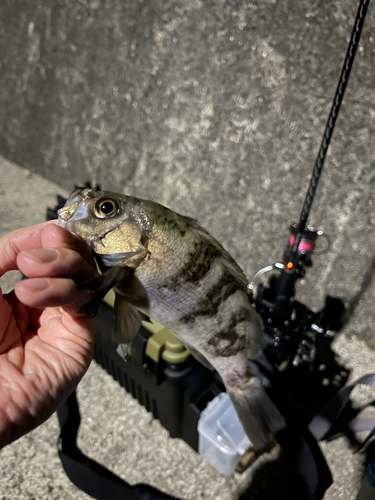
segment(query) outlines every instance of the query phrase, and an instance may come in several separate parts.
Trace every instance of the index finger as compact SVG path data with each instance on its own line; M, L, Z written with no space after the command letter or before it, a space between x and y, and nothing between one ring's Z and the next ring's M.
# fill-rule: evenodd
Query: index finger
M92 249L82 238L59 226L56 224L51 224L43 229L42 236L42 244L43 248L68 248L77 251L79 254L96 268Z
M68 231L57 226L57 220L55 221L49 221L29 227L16 230L9 233L0 239L0 277L9 271L18 269L17 262L17 255L23 250L63 246L72 248L83 255L89 262L93 262L92 251L85 242Z

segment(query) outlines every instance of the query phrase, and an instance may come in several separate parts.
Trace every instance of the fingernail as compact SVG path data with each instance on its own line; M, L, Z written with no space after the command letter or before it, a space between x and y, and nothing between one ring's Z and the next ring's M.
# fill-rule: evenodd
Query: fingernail
M59 254L58 250L54 249L33 249L29 250L20 252L27 257L41 263L50 263L57 259L57 258Z
M39 292L45 290L50 286L50 282L48 278L35 278L33 279L29 279L25 280L20 283L23 288L25 288L30 291L35 292Z
M55 234L57 236L64 242L68 244L72 244L76 242L77 240L77 236L69 231L53 224L49 226L51 229Z

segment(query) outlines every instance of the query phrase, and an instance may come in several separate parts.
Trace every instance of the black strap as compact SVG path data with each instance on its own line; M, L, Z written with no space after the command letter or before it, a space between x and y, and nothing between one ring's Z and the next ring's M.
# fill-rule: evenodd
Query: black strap
M304 490L299 496L305 500L321 500L325 492L332 483L332 476L324 457L315 438L308 429L302 428L298 420L290 414L287 417L284 413L285 423L285 427L275 434L275 438L281 446L282 450L286 456L296 472L300 483L299 488ZM270 375L272 372L272 367L262 350L257 355L256 359L251 362L252 371L261 382L264 387L272 387L270 380ZM276 407L282 406L276 401L276 395L274 391L270 390L268 394Z
M77 446L76 442L80 421L79 409L75 392L74 391L57 411L61 429L59 455L66 473L69 478L77 487L97 500L147 500L178 500L173 497L161 492L153 487L142 484L131 486L104 467L82 453ZM298 432L298 422L289 422L287 426L276 434L276 438L301 480L301 487L305 490L303 496L304 500L321 500L326 490L332 483L331 474L315 438L308 431Z
M148 485L142 484L130 485L101 465L83 454L78 448L76 443L77 435L80 423L80 415L75 392L74 391L57 411L61 429L60 440L59 455L66 473L70 480L80 489L92 497L99 500L179 500L166 494Z
M165 500L177 500L176 498L168 495L150 486L143 484L131 486L120 478L98 463L83 454L77 446L76 442L80 421L80 414L76 394L74 391L57 411L61 429L59 455L65 471L70 480L80 489L97 500ZM301 486L305 491L303 496L304 500L321 500L325 491L333 481L327 465L316 441L309 432L301 433L296 431L297 425L289 424L275 436L292 465L298 473L301 480Z
M368 435L362 442L362 448L375 433L375 418L353 418L348 421L345 411L349 406L351 392L357 385L365 385L375 389L375 372L363 376L352 383L342 388L330 402L312 420L306 430L299 429L298 421L288 420L285 428L274 436L297 471L305 488L304 499L313 500L321 500L325 492L332 483L332 477L323 455L318 445L318 441L335 439L347 433L348 429L353 433L369 431Z
M301 433L298 429L298 423L288 422L288 426L274 436L279 443L284 453L287 457L297 473L300 480L300 486L304 491L300 493L300 497L306 500L321 500L325 492L332 483L332 476L328 466L317 442L310 432L306 431Z
M353 419L349 421L340 422L342 416L349 403L351 393L356 386L361 385L365 385L375 389L375 373L371 373L363 376L352 383L342 388L330 402L325 406L321 412L313 418L308 427L311 432L317 441L326 440L331 440L346 433L343 427L349 427L354 432L372 431L365 441L375 432L375 418L367 419ZM341 428L337 429L341 422Z
M347 424L346 429L348 430L353 434L370 431L366 438L361 442L360 448L363 448L373 435L375 435L375 418L354 418ZM343 436L348 433L343 429L341 429L336 432L330 432L328 436L324 439L327 441L331 441Z

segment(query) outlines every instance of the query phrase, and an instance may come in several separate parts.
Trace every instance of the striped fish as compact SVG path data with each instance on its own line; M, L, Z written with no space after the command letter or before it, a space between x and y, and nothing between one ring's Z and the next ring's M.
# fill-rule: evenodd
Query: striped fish
M59 224L84 239L93 249L95 257L103 273L100 279L85 284L84 288L96 291L94 300L84 312L95 312L104 295L113 287L116 295L115 306L116 319L115 330L115 339L119 347L117 351L125 357L128 347L136 336L142 320L151 317L168 328L202 364L217 371L221 377L246 432L254 447L260 449L267 443L272 423L278 420L278 414L251 370L248 360L254 357L258 350L262 335L261 321L248 299L246 277L228 252L205 230L193 219L180 215L157 203L110 192L80 188L73 192L59 213Z

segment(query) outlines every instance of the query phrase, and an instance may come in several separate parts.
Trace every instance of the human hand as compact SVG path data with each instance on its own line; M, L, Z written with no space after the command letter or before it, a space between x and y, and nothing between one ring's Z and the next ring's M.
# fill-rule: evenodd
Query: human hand
M90 248L84 241L52 223L48 222L12 232L0 239L0 277L8 271L18 269L29 278L16 284L14 292L3 295L0 288L0 448L13 441L38 426L50 416L74 389L86 371L93 357L94 345L95 319L79 315L78 311L92 299L92 292L79 290L79 284L98 275Z

